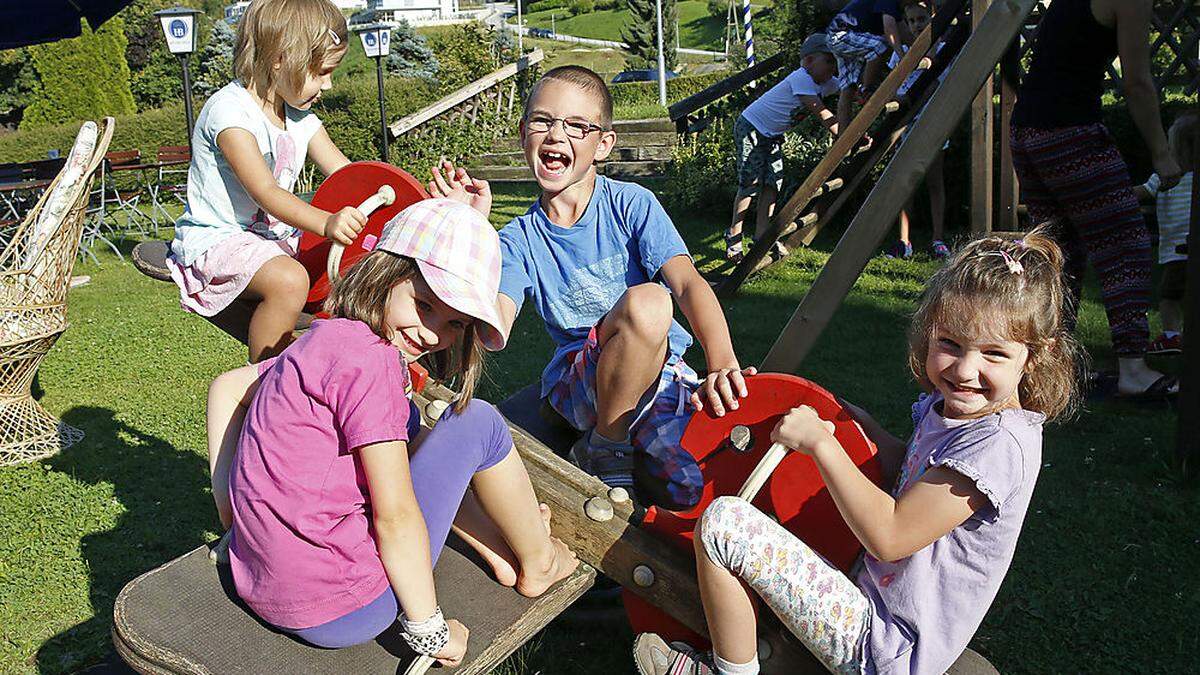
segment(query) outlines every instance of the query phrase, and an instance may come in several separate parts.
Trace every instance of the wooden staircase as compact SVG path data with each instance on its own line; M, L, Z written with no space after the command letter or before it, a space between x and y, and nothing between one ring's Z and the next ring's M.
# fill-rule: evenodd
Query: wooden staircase
M674 124L668 119L622 120L614 122L614 129L617 133L617 144L607 160L598 164L598 172L609 177L625 180L640 180L659 177L664 174L678 140ZM473 175L496 183L533 182L534 178L527 165L518 139L514 136L507 139L493 152L482 155L468 164Z

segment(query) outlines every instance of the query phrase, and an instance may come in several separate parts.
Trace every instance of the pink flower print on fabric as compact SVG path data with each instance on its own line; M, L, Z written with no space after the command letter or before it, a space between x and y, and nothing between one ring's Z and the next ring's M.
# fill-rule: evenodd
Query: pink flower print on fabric
M274 152L263 158L272 166L272 173L277 185L281 188L291 192L295 184L298 174L296 143L290 134L285 132L276 136ZM267 239L278 240L288 239L296 233L295 229L273 217L260 207L255 214L249 230Z

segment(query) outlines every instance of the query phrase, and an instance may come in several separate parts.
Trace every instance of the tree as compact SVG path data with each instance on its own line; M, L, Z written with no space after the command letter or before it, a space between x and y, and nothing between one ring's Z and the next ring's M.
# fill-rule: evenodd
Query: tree
M654 0L627 0L630 15L622 31L622 39L628 45L627 66L636 69L656 69L658 61L656 4ZM676 0L662 0L664 60L667 70L675 70L677 63L677 54L675 50L677 10Z
M206 42L198 52L198 57L195 61L197 72L195 83L195 90L204 99L233 80L233 55L236 38L236 32L223 20L217 20L213 22Z
M182 92L182 73L176 59L166 48L159 18L155 16L155 12L178 5L197 7L195 0L139 0L126 7L119 15L126 22L124 31L127 41L125 56L131 73L130 87L139 110L158 108L168 102L178 100ZM196 25L202 39L205 22L201 16Z
M418 34L407 21L401 20L399 24L392 32L390 42L390 49L386 64L388 73L396 77L435 80L439 70L438 60L424 37Z
M135 112L135 105L130 86L130 71L125 59L126 43L123 20L118 17L107 22L95 33L85 24L80 37L31 47L32 63L39 81L21 120L20 128L24 129Z
M29 50L24 48L0 51L0 124L14 124L18 122L30 96L36 87L37 82Z

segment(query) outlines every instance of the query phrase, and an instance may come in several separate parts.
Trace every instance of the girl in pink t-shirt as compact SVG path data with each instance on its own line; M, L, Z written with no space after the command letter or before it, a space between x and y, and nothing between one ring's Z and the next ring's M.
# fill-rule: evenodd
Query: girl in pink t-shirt
M500 263L497 233L478 211L460 202L434 198L411 206L386 225L376 248L335 284L325 307L333 319L315 322L310 330L276 358L221 374L209 390L208 424L214 495L222 522L230 527L229 560L237 593L262 620L320 647L343 647L374 639L399 617L403 637L414 650L454 666L465 656L467 628L444 618L437 604L432 569L452 525L492 566L498 581L530 597L539 595L578 566L574 554L549 532L549 512L538 504L505 422L492 406L470 398L480 369L480 349L499 350L505 342L496 308ZM421 431L418 413L408 397L408 360L431 355L442 377L458 379L462 395L430 431Z

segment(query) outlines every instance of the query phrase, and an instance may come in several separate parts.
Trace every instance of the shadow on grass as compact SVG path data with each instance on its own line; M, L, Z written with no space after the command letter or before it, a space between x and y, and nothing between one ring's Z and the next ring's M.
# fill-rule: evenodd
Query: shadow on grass
M202 543L207 532L217 528L215 510L205 488L209 484L206 461L195 453L177 450L165 441L117 419L113 410L97 407L75 407L62 416L63 421L86 432L85 439L46 462L53 469L90 484L112 483L115 499L126 509L112 529L87 535L80 542L82 558L89 572L89 596L95 616L52 637L38 650L36 661L39 673L72 671L106 657L114 601L121 588L134 577Z

